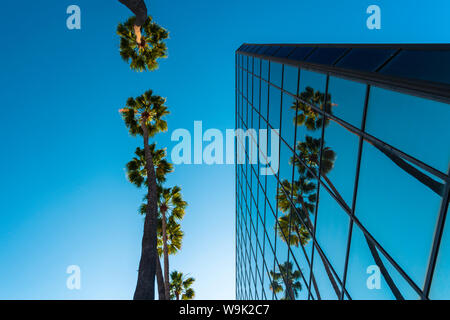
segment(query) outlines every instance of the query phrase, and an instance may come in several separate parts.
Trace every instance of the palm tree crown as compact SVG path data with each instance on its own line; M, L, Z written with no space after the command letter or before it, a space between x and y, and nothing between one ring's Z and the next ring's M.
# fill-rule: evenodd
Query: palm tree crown
M164 105L166 100L160 96L154 95L152 90L149 90L142 95L136 98L128 98L125 108L119 110L129 131L132 136L143 135L142 123L143 121L148 130L149 137L153 137L156 133L167 131L167 122L161 118L169 114L168 108Z
M195 281L195 278L191 277L185 277L182 272L174 271L170 274L171 279L170 286L170 298L178 300L192 300L195 296L195 292L191 287Z
M167 48L164 42L168 37L168 31L152 21L152 17L150 15L142 27L142 38L143 46L138 45L134 32L134 28L136 17L133 16L124 23L120 23L117 28L117 33L120 37L120 54L123 60L128 63L131 58L130 68L137 71L154 70L158 68L158 64L157 60L160 58L165 58L167 55Z

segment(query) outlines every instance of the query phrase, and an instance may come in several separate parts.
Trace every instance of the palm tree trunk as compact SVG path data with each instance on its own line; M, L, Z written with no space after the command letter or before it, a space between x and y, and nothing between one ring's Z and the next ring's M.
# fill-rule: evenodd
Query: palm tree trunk
M404 300L402 295L392 279L382 261L374 244L370 241L368 237L364 234L366 241L371 253L374 260L390 289L398 301L399 300ZM332 189L336 196L347 209L347 210L351 211L351 210L333 184L325 174L322 176L325 180L331 189Z
M158 257L156 265L156 277L158 285L158 292L159 300L166 300L165 287L163 275L161 265L160 259Z
M157 253L157 199L156 178L152 156L149 146L149 137L148 130L143 120L141 127L143 130L144 146L146 163L147 177L148 182L147 203L146 215L144 225L144 229L142 241L142 246L141 257L139 265L137 286L134 295L134 300L154 300L155 296L155 282Z
M170 296L169 295L169 259L167 241L167 237L166 216L166 210L161 210L162 216L162 223L163 243L164 267L164 274L165 284L164 282L166 295L166 300L169 300Z

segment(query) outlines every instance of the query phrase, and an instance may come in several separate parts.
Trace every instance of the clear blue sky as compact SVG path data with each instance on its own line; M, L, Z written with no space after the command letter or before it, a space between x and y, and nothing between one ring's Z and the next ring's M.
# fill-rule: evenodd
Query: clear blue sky
M166 98L172 114L168 117L169 134L158 136L158 145L171 147L170 132L177 128L193 129L193 120L202 120L204 128L234 128L234 50L243 42L271 43L394 42L446 42L450 41L448 17L450 3L446 0L427 2L417 0L277 1L270 0L188 1L146 0L150 12L156 21L170 31L169 58L162 62L157 72L136 74L121 59L118 52L118 37L115 33L117 23L126 19L131 13L116 0L53 0L49 1L2 1L0 5L3 29L0 62L1 111L0 126L2 156L0 160L0 299L130 299L135 288L143 219L136 213L143 194L125 180L124 167L141 141L130 137L118 113L127 98L149 89ZM199 299L234 299L234 166L177 166L168 183L180 185L189 204L183 227L186 234L182 252L172 259L172 267L196 277L195 288ZM365 10L372 3L382 7L382 30L370 32L365 26ZM82 291L66 290L66 266L80 265L82 273ZM82 13L82 31L66 29L66 8L72 4L80 5Z

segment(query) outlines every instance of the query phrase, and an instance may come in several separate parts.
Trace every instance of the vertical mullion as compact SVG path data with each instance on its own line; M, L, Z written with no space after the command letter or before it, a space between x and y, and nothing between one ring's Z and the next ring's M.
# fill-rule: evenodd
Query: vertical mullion
M444 194L442 198L439 216L436 225L432 249L430 255L425 281L423 292L424 292L422 299L428 299L435 269L439 252L439 249L443 234L444 230L445 222L448 210L449 203L450 197L450 184L448 180L447 180L445 185ZM449 169L448 175L450 175L450 167Z
M290 256L291 248L290 244L291 236L291 230L292 218L293 212L289 211L288 233L288 263L290 263ZM291 187L290 193L291 197L292 199L293 197L293 189L295 173L295 165L292 165ZM294 136L293 140L294 152L295 154L295 148L297 136L297 125L295 122L294 129ZM297 87L296 94L298 97L299 91L300 67L297 70ZM295 117L297 116L298 109L298 105L296 102ZM309 286L308 289L308 293L309 293L311 289ZM306 283L306 279L305 280L303 275L302 278ZM303 273L299 267L299 271L303 274ZM281 131L280 135L283 135L283 132ZM285 67L283 63L283 71ZM280 116L280 121L282 121L281 118ZM296 210L295 208L292 210ZM295 296L294 299L295 301Z
M355 177L353 197L352 202L352 209L350 218L347 244L345 260L343 277L342 290L340 300L344 300L344 295L346 283L348 267L349 255L351 246L351 242L353 229L353 219L355 215L356 204L359 181L360 170L362 153L363 149L363 145L364 140L362 136L360 136L359 139L358 153L356 173ZM365 133L365 128L367 113L368 104L370 95L370 85L367 85L366 92L365 100L363 110L361 129Z

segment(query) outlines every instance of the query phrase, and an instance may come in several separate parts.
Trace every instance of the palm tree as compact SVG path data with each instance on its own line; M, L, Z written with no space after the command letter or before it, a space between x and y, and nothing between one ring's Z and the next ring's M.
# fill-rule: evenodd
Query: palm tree
M301 276L301 272L299 270L293 271L293 267L292 263L287 261L283 264L279 266L279 272L269 271L272 278L272 281L270 285L270 289L275 293L283 292L283 284L285 288L284 291L284 297L280 300L294 300L298 297L298 292L303 288L299 280Z
M141 45L138 44L134 33L135 17L133 16L124 23L120 23L117 28L117 33L120 37L120 54L123 60L128 63L131 58L130 69L138 71L153 70L157 69L158 65L157 60L160 58L165 58L167 55L167 48L164 42L168 37L168 32L157 24L152 21L152 17L150 15L142 27L142 41Z
M135 99L131 98L127 100L126 107L120 110L125 123L131 135L134 136L139 135L143 137L144 145L145 165L147 177L147 206L142 243L142 251L139 266L138 279L134 299L154 299L154 285L156 269L157 249L157 236L156 232L157 226L157 187L156 174L152 154L149 143L149 138L154 137L157 133L162 132L167 130L167 122L162 118L169 113L165 104L165 99L155 95L150 90Z
M171 276L170 289L170 297L173 301L173 299L180 300L180 296L182 300L192 300L195 296L195 292L191 287L196 280L192 277L185 278L182 272L172 271L170 275Z
M170 188L158 187L158 203L159 211L161 215L161 223L163 248L164 264L164 273L166 297L167 301L170 298L169 293L169 254L167 230L167 225L170 220L173 220L175 222L181 220L184 216L187 203L182 199L181 188L177 186Z

